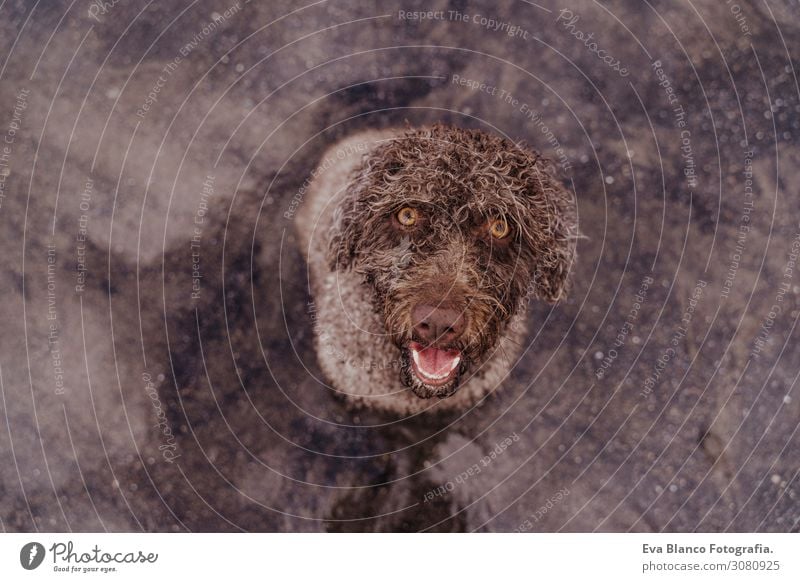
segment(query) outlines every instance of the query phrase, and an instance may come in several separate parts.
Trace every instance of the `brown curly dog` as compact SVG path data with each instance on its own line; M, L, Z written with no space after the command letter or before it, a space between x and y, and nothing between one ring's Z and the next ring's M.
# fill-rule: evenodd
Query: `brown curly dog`
M316 349L321 367L336 391L346 395L355 404L403 414L468 407L500 386L519 353L525 334L525 305L531 296L553 303L565 296L569 270L575 255L576 227L574 203L543 157L510 141L481 131L437 125L418 129L364 132L341 141L326 152L298 211L297 228L307 256L313 297Z

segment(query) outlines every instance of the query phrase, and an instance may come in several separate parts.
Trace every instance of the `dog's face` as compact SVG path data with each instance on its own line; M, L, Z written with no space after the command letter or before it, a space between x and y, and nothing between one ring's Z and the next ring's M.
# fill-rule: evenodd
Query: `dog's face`
M452 396L464 375L492 356L511 318L530 295L552 302L564 296L569 267L574 254L574 215L570 198L535 154L511 142L476 131L438 126L409 132L382 145L369 154L350 183L343 203L337 210L330 246L330 262L333 269L355 269L373 290L374 306L382 316L386 332L401 352L401 380L420 398Z

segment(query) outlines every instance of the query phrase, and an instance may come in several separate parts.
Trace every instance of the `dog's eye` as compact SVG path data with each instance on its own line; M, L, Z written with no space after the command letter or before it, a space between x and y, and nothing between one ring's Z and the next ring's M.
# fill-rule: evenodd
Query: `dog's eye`
M498 239L502 239L506 237L510 232L510 228L507 222L504 218L498 218L490 221L489 228L491 234L494 238Z
M416 209L409 207L404 207L396 214L396 218L401 225L408 227L413 226L417 222L418 218L418 213Z

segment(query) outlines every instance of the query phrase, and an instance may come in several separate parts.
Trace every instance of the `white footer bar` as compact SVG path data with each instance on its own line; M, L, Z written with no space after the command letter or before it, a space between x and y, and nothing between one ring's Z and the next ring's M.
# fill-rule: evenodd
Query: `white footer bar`
M334 534L0 534L0 580L163 580L173 575L185 580L208 579L315 580L356 582L362 580L385 582L441 579L462 581L569 580L715 580L800 581L800 536L791 534Z

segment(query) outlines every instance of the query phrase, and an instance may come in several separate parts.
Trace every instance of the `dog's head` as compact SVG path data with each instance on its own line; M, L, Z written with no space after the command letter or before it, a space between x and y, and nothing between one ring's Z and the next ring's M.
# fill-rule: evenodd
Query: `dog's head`
M509 141L480 131L438 126L409 131L374 148L351 179L342 204L337 208L328 256L332 269L354 269L374 291L374 307L382 316L385 328L402 355L402 382L422 398L450 396L457 390L461 376L490 357L513 315L530 295L552 303L564 297L575 246L575 215L571 198L553 176L549 165L536 154Z

